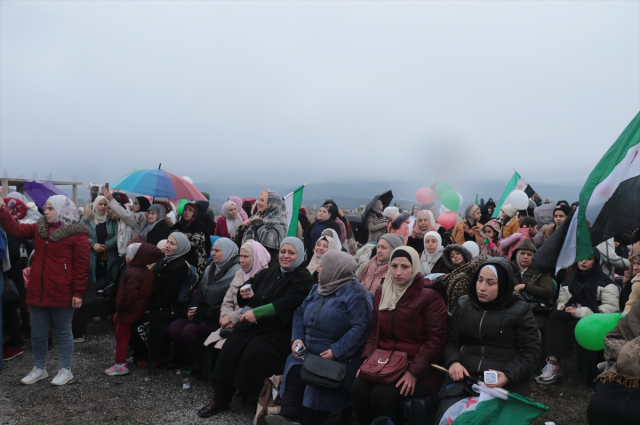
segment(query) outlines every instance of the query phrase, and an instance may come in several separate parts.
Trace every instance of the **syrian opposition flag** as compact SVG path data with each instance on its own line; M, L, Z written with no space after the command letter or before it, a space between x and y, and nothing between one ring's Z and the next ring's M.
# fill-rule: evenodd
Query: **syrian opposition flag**
M549 410L548 407L524 397L504 390L500 388L490 388L483 385L473 384L473 390L481 395L462 399L448 409L440 420L439 425L522 425L529 424L542 414Z
M286 208L286 214L288 223L288 227L287 236L297 237L297 227L299 212L301 205L303 194L303 189L308 184L305 184L296 189L292 192L287 195L283 198L285 202ZM294 223L294 225L290 224Z
M500 213L500 209L503 205L509 195L515 190L520 190L525 192L530 199L535 193L535 189L534 191L529 184L516 172L514 172L513 176L507 184L503 193L500 199L492 216L492 218L497 218Z

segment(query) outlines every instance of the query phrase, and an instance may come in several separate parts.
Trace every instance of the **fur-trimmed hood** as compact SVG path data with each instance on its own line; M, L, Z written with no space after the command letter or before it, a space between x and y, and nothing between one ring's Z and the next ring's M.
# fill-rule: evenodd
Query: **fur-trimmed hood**
M396 230L400 228L402 224L408 221L410 217L409 213L405 211L401 213L393 220L392 224L392 228Z
M442 258L445 264L449 269L454 270L460 266L454 265L451 261L450 257L451 251L455 250L462 254L463 258L465 259L467 263L471 262L474 256L466 248L461 245L455 244L450 244L445 248L443 253Z
M83 217L84 221L89 222L93 221L95 217L95 216L92 203L90 203L85 206ZM119 216L110 208L108 208L107 215L108 219L119 221Z
M49 227L51 227L44 216L38 221L37 227L39 236L43 239L48 239L53 242L57 242L63 239L76 234L84 233L88 236L91 234L90 229L84 224L76 223L60 227L49 234Z

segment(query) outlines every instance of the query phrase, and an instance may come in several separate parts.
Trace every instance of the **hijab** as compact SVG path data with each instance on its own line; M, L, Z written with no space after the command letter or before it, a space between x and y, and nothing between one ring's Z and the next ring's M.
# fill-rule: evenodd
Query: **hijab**
M324 269L320 275L317 291L319 295L324 296L330 295L354 279L357 266L355 259L350 255L344 252L338 251L329 251L322 256L320 262L320 266Z
M228 262L238 255L239 251L236 244L228 238L222 237L215 241L214 246L216 246L222 250L222 260L218 263L213 263L218 271L227 265Z
M441 257L445 248L442 245L442 239L439 233L434 231L430 231L425 234L423 241L429 236L435 237L438 242L438 245L436 249L433 253L429 253L426 248L426 240L425 243L425 247L420 259L420 270L424 277L430 274L432 269L436 263Z
M437 231L440 226L436 222L432 212L428 210L421 210L417 214L413 228L413 232L416 236L414 237L423 238L426 233L432 231ZM420 217L426 215L429 220L429 224L426 231L419 229L418 224Z
M237 238L238 230L243 223L243 221L241 218L240 211L244 211L238 207L236 203L231 201L228 201L223 204L222 208L222 212L226 220L226 224L228 232L231 238L233 239ZM231 218L228 211L234 204L237 208L237 213L235 218Z
M264 190L268 195L267 204L264 212L254 217L256 219L261 219L264 224L255 230L252 224L245 231L243 238L244 243L250 239L256 240L268 248L278 249L282 244L283 239L286 238L288 223L286 216L286 206L282 198L276 192L269 190ZM304 252L304 249L298 252Z
M152 223L148 223L140 234L146 238L149 233L157 224L165 219L167 214L165 207L159 204L154 204L149 207L147 211L156 213L157 217L156 221Z
M511 303L520 300L518 296L514 295L515 283L516 278L513 269L505 258L493 258L485 261L480 269L476 272L475 277L469 284L468 293L471 300L479 307L488 311L499 307L507 303ZM477 294L476 285L480 272L485 269L489 269L496 277L498 281L498 293L495 300L488 302L481 302Z
M101 200L106 200L108 199L104 196L99 195L101 196L97 196L93 203L94 223L96 226L102 224L106 222L108 218L108 207L104 214L102 214L98 213L97 208L98 205ZM107 200L107 204L108 206L108 202Z
M578 303L591 309L595 313L599 312L599 303L597 299L597 291L599 286L607 277L604 273L600 261L600 253L596 247L593 251L595 259L594 265L590 270L583 272L579 269L577 262L572 265L572 273L567 286L572 297L567 301L566 305L574 305Z
M244 211L243 206L243 202L241 198L236 196L232 196L228 198L228 201L232 202L236 205L238 212L238 217L243 221L248 219L248 214ZM223 207L223 212L224 210L224 205Z
M286 244L292 245L294 249L297 253L297 257L289 267L285 268L280 266L282 273L289 272L294 270L301 265L304 260L304 246L301 240L295 237L285 237L280 245L280 249Z
M269 252L258 242L250 240L242 245L241 249L245 249L249 253L251 257L251 269L249 273L243 272L243 277L245 283L247 281L261 270L267 266L271 259Z
M138 201L138 204L140 208L138 212L147 212L149 209L151 205L150 201L145 197L143 196L142 196L134 198Z
M189 240L187 236L182 233L178 232L173 232L168 236L173 236L177 243L177 246L172 255L170 256L165 253L165 257L164 258L165 262L170 262L182 256L190 251L191 245Z
M128 245L126 251L126 255L129 259L130 261L134 259L135 256L141 245L141 243L133 243Z
M329 246L329 250L323 256L330 251L341 251L338 247L334 238L324 235L317 240L316 245L321 241L326 241ZM307 267L308 271L313 274L321 264L321 257L317 256L314 248L314 253L312 258ZM333 229L328 229L331 230Z
M66 226L71 224L78 223L80 218L76 205L67 197L63 195L55 195L48 198L47 202L50 202L57 213L57 217L54 223L60 223L60 227Z
M404 245L404 239L401 235L393 234L383 234L379 239L379 240L383 240L388 243L389 246L392 253L395 249Z
M413 285L415 278L420 271L420 265L418 253L414 248L406 246L401 246L393 251L391 255L391 260L401 257L409 259L413 267L412 280L403 286L397 285L394 281L392 275L391 266L388 270L382 286L382 292L379 307L380 311L386 310L390 311L395 309L398 303L406 291Z

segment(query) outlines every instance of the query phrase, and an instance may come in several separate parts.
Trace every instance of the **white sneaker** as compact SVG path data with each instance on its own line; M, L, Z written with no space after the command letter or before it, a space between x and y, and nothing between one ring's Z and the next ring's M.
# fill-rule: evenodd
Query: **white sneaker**
M55 378L51 381L51 385L61 386L67 383L71 380L73 379L73 375L70 370L62 368L63 369L59 369L58 373Z
M21 380L21 384L29 385L33 384L38 381L46 378L49 376L46 370L47 369L40 369L36 367L33 367L33 368L29 374Z

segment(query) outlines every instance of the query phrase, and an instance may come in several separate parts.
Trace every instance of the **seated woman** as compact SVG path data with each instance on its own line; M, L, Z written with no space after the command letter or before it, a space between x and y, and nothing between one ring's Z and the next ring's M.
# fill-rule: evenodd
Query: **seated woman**
M237 207L235 203L231 201L226 201L222 207L222 216L217 219L215 234L217 236L228 238L239 244L240 242L238 237L239 233L238 232L243 223Z
M484 380L484 372L490 370L497 371L498 383L487 386L499 387L526 397L531 393L531 376L538 363L540 340L534 317L528 304L513 293L517 280L509 263L504 258L491 258L483 262L469 290L469 294L460 298L449 324L446 347L442 357L443 364L450 370L439 398L439 406L434 423L438 423L450 407L460 400L469 397L465 375L480 380Z
M332 217L328 209L335 209L335 207L323 205L319 209L315 220L307 230L304 235L305 249L308 258L312 258L314 254L314 249L318 239L319 239L325 229L333 229L339 236L341 230L339 226ZM339 239L337 242L340 243Z
M465 217L460 221L455 224L451 233L452 237L456 244L461 245L468 241L472 241L480 244L483 238L480 233L481 225L479 221L482 215L480 208L476 205L471 205L465 209Z
M180 232L186 235L191 245L191 250L186 254L185 258L189 264L196 267L198 275L202 276L207 266L207 258L211 248L210 235L207 227L198 217L198 209L196 205L192 203L186 203L183 208L183 212L179 222L171 229L175 232Z
M382 384L367 381L360 372L352 387L352 395L354 410L360 424L371 424L378 416L388 416L394 424L403 424L403 411L398 402L411 397L425 397L436 393L444 376L430 366L439 361L446 342L447 312L445 304L440 294L423 284L423 278L419 271L419 258L417 253L412 247L399 247L392 252L389 270L382 286L376 290L374 305L373 318L366 345L361 357L363 361L373 354L377 349L405 352L410 360L407 370L394 383Z
M159 204L152 204L147 211L147 224L140 234L145 238L146 242L155 245L162 240L168 238L172 233L171 228L173 224L169 224L166 219L167 213L165 207Z
M360 356L366 342L372 317L372 299L355 278L356 262L349 254L335 250L326 253L321 259L319 268L320 274L319 284L314 286L306 299L296 311L294 316L291 351L286 365L280 390L282 397L282 407L279 415L266 416L265 420L269 424L283 424L299 422L303 425L319 425L328 417L331 411L340 410L351 406L351 387L360 366ZM342 386L336 390L329 390L306 384L301 378L302 361L296 353L296 346L300 343L307 349L308 353L341 363L348 367Z
M548 385L561 380L563 376L561 370L561 357L566 338L573 338L575 326L580 318L595 313L614 313L619 311L619 293L618 288L603 272L600 263L600 252L594 247L592 257L573 264L569 275L561 287L557 301L557 309L550 314L546 329L545 345L542 351L548 356L546 365L543 369L541 375L536 377L536 383Z
M399 247L404 245L404 241L401 235L383 234L378 241L376 248L376 254L366 263L361 266L357 273L357 278L367 291L371 292L375 292L382 282L388 271L388 266L392 251Z
M131 342L139 367L147 366L147 346L151 338L150 348L154 354L163 354L159 352L165 347L165 338L169 325L176 318L175 314L178 310L178 295L182 284L186 281L189 271L189 266L185 259L185 255L190 251L191 245L187 237L183 233L175 232L168 236L164 257L157 262L153 271L154 281L148 311L132 325L132 333ZM146 333L150 324L151 334Z
M224 344L217 360L213 374L214 386L214 396L212 401L197 412L200 417L209 417L229 408L233 396L236 390L250 396L258 395L266 378L283 373L287 357L290 352L293 315L309 293L313 285L311 275L303 264L304 256L304 246L298 238L288 237L282 241L279 253L279 264L249 279L253 287L249 290L239 290L238 303L245 311Z
M604 425L615 424L640 425L640 359L637 354L640 350L640 305L635 304L631 309L628 315L619 320L616 327L606 335L604 353L606 364L603 374L598 377L595 392L587 408L587 418L589 425Z
M422 255L424 248L424 238L427 232L436 232L441 235L445 233L446 231L443 226L440 226L435 220L430 210L423 210L418 212L411 234L408 238L407 242L407 246L414 248L419 255ZM442 241L442 236L439 240Z
M444 250L442 246L442 241L441 236L438 232L430 231L425 234L424 239L424 246L425 248L421 256L420 261L421 274L426 277L430 274L437 273L446 273L450 272L449 268L445 265L443 256Z
M440 283L446 288L447 297L445 301L450 312L454 310L460 297L467 294L468 289L475 280L475 276L482 264L488 257L484 255L479 255L473 259L471 254L465 247L455 244L451 244L443 251L443 261L445 266L452 271L434 280Z
M318 269L320 265L321 259L328 251L340 251L340 249L337 245L336 241L333 237L322 235L318 240L315 247L313 256L309 262L307 266L308 271L311 273L315 283L319 283L319 274Z
M219 238L215 243L212 250L212 257L213 263L207 267L191 298L186 318L180 318L171 323L168 329L168 334L174 343L185 356L190 364L204 368L204 342L210 334L218 329L222 303L225 295L236 273L241 269L238 263L238 249L235 243L227 238Z
M288 224L286 216L286 207L282 198L275 192L268 190L263 190L256 202L258 212L248 219L243 222L243 226L240 229L241 239L243 243L249 240L255 240L262 244L267 250L271 257L271 262L269 266L277 265L278 261L279 250L282 240L286 237Z
M533 257L537 250L531 239L525 239L516 247L511 264L519 283L515 288L517 291L521 292L525 301L529 302L536 320L538 329L543 330L549 317L549 311L544 308L547 306L554 306L553 300L554 296L554 286L552 278L549 274L539 272L532 267Z

